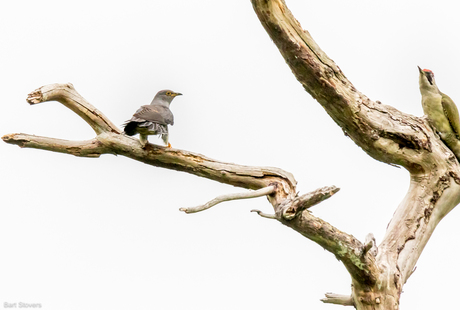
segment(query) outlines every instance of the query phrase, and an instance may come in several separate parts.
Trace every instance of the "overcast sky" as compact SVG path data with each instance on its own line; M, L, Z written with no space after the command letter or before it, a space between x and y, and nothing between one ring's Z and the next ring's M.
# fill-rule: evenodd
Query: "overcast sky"
M351 141L299 84L255 16L250 1L183 0L77 1L3 1L0 5L0 75L3 95L0 117L0 134L23 133L74 140L93 139L94 133L82 119L56 101L30 106L24 101L28 93L45 84L72 82L78 92L119 126L141 105L148 104L158 90L168 88L184 94L171 104L176 123L169 129L172 147L194 152L219 160L248 165L278 167L294 174L301 194L329 185L341 187L339 194L311 209L315 215L363 241L370 231L380 243L393 213L409 187L409 172L373 160ZM243 190L183 173L154 167L120 156L104 155L97 160L13 146L0 142L0 221L0 308L7 303L40 303L43 310L158 309L163 310L335 309L318 301L327 292L350 294L350 278L343 265L321 247L278 222L258 217L250 209L273 210L265 198L227 202L201 213L188 215L177 209L204 203L219 195ZM459 103L460 46L458 32L460 28L457 5L451 1L326 1L286 0L290 9L302 25L359 90L370 97L414 115L422 116L417 65L434 71L439 88ZM439 225L418 262L416 271L404 287L400 309L452 309L450 296L457 296L460 273L458 243L460 212L455 208ZM150 142L161 144L161 140L150 136Z

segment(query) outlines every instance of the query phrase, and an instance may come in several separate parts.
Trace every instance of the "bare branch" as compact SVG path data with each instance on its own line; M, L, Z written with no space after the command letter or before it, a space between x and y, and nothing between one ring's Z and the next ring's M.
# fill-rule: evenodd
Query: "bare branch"
M451 211L460 201L460 186L458 178L460 174L458 165L451 167L449 162L440 162L432 162L436 168L423 177L412 177L411 184L408 192L396 211L388 226L387 230L382 242L379 246L379 253L377 257L383 264L387 265L392 263L397 265L395 273L397 274L401 285L405 283L415 267L417 261L430 238L434 230L443 217Z
M322 219L314 216L307 210L305 210L293 219L287 220L282 216L285 208L290 208L289 203L279 207L276 211L277 217L280 218L280 222L320 245L326 250L332 253L342 262L349 272L352 277L358 281L372 286L377 280L379 274L379 270L374 257L368 254L362 255L363 244L353 236L341 231Z
M235 186L256 190L272 185L276 187L276 194L268 196L271 204L277 204L286 199L295 195L296 182L292 174L277 168L267 167L253 167L221 162L208 158L200 154L149 144L144 149L137 139L126 136L107 118L98 110L84 99L74 88L71 84L51 84L39 88L30 94L27 99L30 104L36 104L47 101L56 100L60 102L83 118L94 130L97 135L94 139L87 141L70 141L24 134L9 134L1 137L6 143L15 144L25 148L34 148L87 157L98 157L102 154L113 154L122 155L155 166L185 172Z
M319 102L331 117L353 141L372 157L384 162L403 166L410 171L417 172L423 163L423 156L417 156L432 149L427 132L432 132L428 125L423 119L405 114L390 106L375 103L357 90L340 69L319 47L308 32L302 29L301 25L294 17L283 0L252 0L253 7L261 23L277 47L297 79L309 94Z
M325 294L326 298L320 300L324 303L327 303L340 305L347 306L354 306L354 304L352 296L348 295L343 295L331 293L327 293Z
M324 187L317 190L301 196L294 199L288 208L283 208L283 217L287 220L291 220L297 216L302 212L307 209L329 198L334 194L338 192L341 189L334 186L330 186L328 187Z
M39 149L85 157L98 157L102 154L111 152L108 148L103 146L97 139L95 139L84 141L72 141L38 136L18 133L16 134L9 134L2 137L3 141L10 144L14 144L19 146L22 148L32 148Z
M336 255L344 264L352 276L354 288L353 294L357 309L369 309L377 305L381 308L392 308L398 304L402 286L410 275L423 249L440 220L460 202L460 169L457 159L433 131L425 119L403 113L392 107L374 102L358 91L338 67L318 46L307 31L304 31L287 7L284 0L251 0L258 18L298 80L309 94L319 102L331 117L354 142L373 158L386 163L405 167L411 174L411 184L408 193L394 214L382 243L378 248L378 254L374 257L374 242L367 241L364 246L352 236L336 230L329 224L312 216L308 210L299 213L295 210L289 210L290 205L286 204L277 208L277 215L283 223L319 244ZM283 210L287 211L288 218L283 217Z
M28 95L27 102L32 105L38 104L43 102L52 101L58 101L77 114L89 124L97 134L104 132L108 132L121 133L120 129L116 126L104 115L83 98L75 89L71 83L66 84L50 84L39 88Z
M121 155L155 166L185 172L231 185L254 190L258 190L276 184L277 194L269 196L270 203L274 204L294 195L296 182L292 174L277 168L267 167L252 167L217 161L196 153L150 144L143 148L137 139L120 134L105 132L98 135L94 139L86 141L73 141L23 134L9 134L2 137L4 142L17 145L24 148L33 148L86 157L98 157L102 154L114 154Z
M243 199L254 198L269 195L274 193L277 187L274 186L269 186L255 191L240 193L235 193L223 195L219 196L205 204L199 206L187 208L181 208L178 210L188 213L194 213L206 210L220 203L227 201Z
M205 205L193 208L180 209L185 212L190 213L201 211L221 202L231 200L266 196L275 209L276 215L270 215L257 211L260 216L280 219L283 213L285 224L297 230L333 253L352 269L357 265L364 270L369 271L368 263L363 257L350 263L355 257L350 254L363 246L353 237L339 231L327 223L304 212L307 208L329 197L339 190L336 186L326 187L297 198L295 189L296 183L293 175L278 168L264 167L251 167L221 162L207 158L202 155L152 144L142 147L138 140L127 136L114 130L109 130L111 122L101 113L81 97L70 85L52 84L41 88L30 95L28 101L34 104L54 99L59 100L86 120L98 133L94 139L87 141L81 141L77 142L23 134L10 134L3 137L4 142L18 145L25 148L34 148L87 157L97 157L103 154L111 154L122 155L154 166L181 171L254 191L245 193L220 196ZM334 239L338 233L341 237L337 243ZM291 214L298 218L303 218L298 222ZM320 230L315 229L322 226Z
M254 209L250 211L252 212L256 212L259 216L270 219L277 219L276 215L274 214L268 214L263 212L259 210Z

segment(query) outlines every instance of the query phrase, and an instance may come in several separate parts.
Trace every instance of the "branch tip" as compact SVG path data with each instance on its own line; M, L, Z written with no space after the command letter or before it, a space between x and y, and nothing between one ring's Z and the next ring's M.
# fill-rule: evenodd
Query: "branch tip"
M43 102L43 95L41 91L41 88L39 88L28 94L28 96L26 99L27 102L31 105L37 104Z
M268 186L261 189L249 192L237 193L222 195L217 197L205 204L194 207L188 208L181 208L178 210L188 213L194 213L206 210L222 202L234 200L253 198L269 195L275 192L275 186Z
M259 216L270 219L277 219L275 214L269 214L263 213L263 212L259 210L254 209L249 212L256 212Z
M27 142L25 139L17 138L18 134L19 135L21 134L15 133L11 134L7 134L3 136L2 135L2 139L5 143L17 145L22 148L23 148L26 142Z

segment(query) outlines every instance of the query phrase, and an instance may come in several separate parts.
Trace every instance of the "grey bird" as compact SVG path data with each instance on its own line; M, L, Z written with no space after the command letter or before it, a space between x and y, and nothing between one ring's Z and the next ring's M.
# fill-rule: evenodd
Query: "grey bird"
M127 135L132 136L139 133L142 147L145 148L148 141L148 135L160 135L164 143L170 148L168 126L174 124L174 118L172 113L169 108L170 104L175 97L183 94L177 93L170 90L161 90L154 97L150 105L141 106L132 117L132 118L124 123L124 131Z

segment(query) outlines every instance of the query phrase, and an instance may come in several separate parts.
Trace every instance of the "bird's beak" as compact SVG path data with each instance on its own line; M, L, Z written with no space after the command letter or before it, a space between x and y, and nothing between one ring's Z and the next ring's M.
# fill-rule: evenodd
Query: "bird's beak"
M183 94L181 93L175 93L173 94L174 98L175 96L179 96Z
M423 73L423 70L418 66L417 66L419 70L420 73Z

